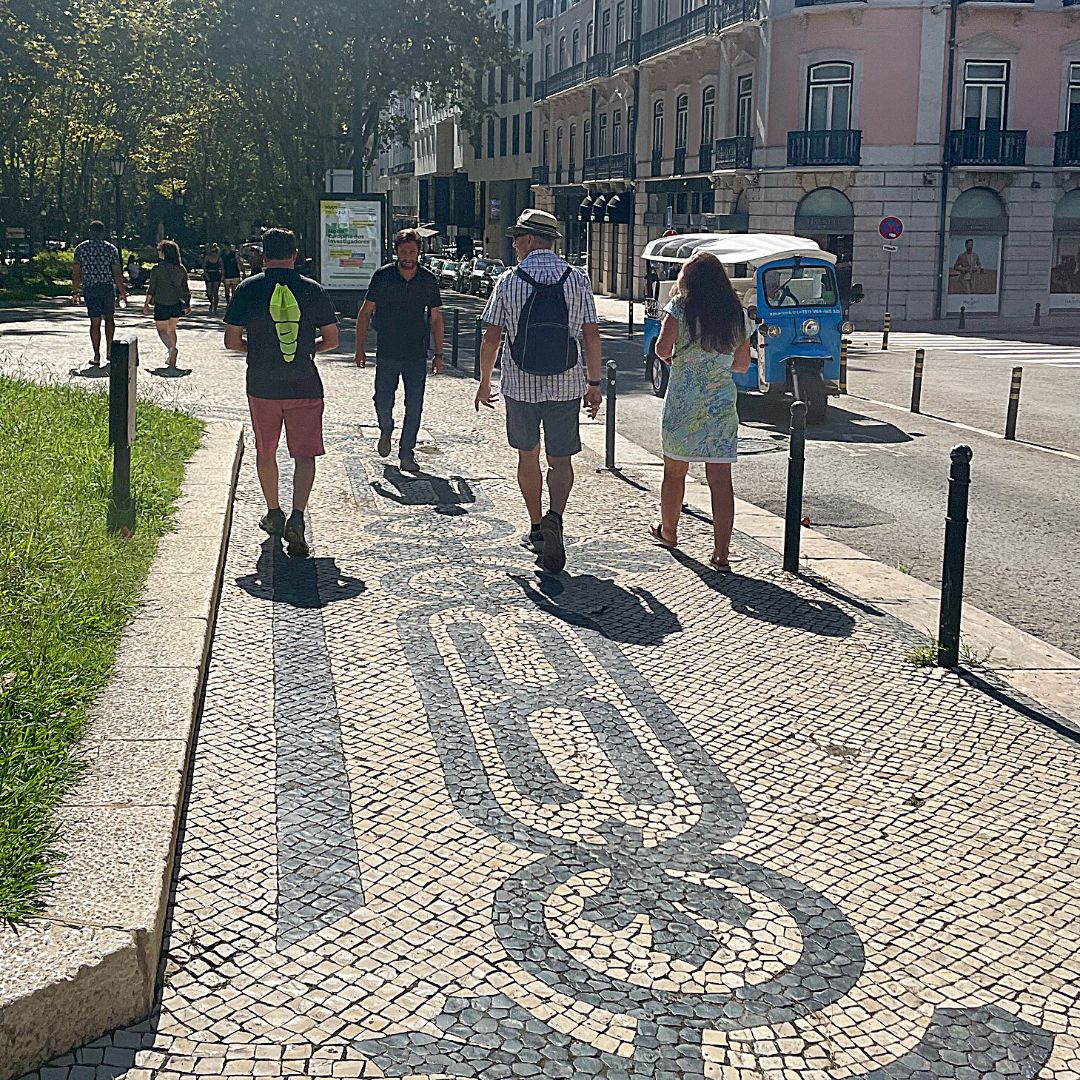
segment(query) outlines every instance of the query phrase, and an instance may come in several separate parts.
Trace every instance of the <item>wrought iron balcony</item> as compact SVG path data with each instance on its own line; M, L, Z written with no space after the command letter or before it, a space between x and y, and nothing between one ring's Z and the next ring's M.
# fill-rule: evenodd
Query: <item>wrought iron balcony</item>
M860 163L861 149L861 129L833 129L826 130L792 131L788 132L787 155L787 165L796 167L816 165L856 165Z
M1063 131L1055 133L1055 151L1054 162L1055 166L1080 166L1080 131Z
M825 6L840 3L849 3L854 1L852 0L794 0L794 5L796 8L816 6ZM856 2L866 2L866 0L853 0Z
M392 165L389 170L389 175L393 176L413 174L415 171L415 161L408 161Z
M534 80L533 99L535 101L540 101L546 98L547 94L546 84L546 80Z
M641 39L640 58L644 59L691 41L743 22L757 19L759 15L759 0L722 0L695 9L643 35Z
M612 70L612 54L608 53L597 53L587 59L585 76L586 80L607 76L611 74Z
M657 177L662 176L663 157L661 151L654 151L651 158L651 177Z
M700 145L698 153L698 172L708 172L712 170L713 164L713 146L709 143L704 143Z
M564 168L562 163L558 162L555 167L554 176L554 185L560 185L563 183L563 176Z
M586 159L583 164L582 180L592 180L621 179L630 177L630 154L611 154Z
M727 170L748 169L752 168L752 138L739 136L716 140L715 146L715 154L713 167L717 170Z
M576 181L575 177L577 168L575 162L570 162L567 167L566 182L573 185Z
M1005 130L959 130L949 132L946 145L947 160L951 165L1004 166L1015 167L1025 165L1027 131Z
M553 18L554 12L554 0L538 0L536 8L535 21L538 23Z
M548 186L550 177L550 169L548 164L543 164L532 167L532 184Z
M632 40L626 40L616 44L613 67L617 70L630 64L633 62L633 44Z
M545 96L550 97L567 90L583 82L585 78L586 64L582 61L548 77L545 81Z

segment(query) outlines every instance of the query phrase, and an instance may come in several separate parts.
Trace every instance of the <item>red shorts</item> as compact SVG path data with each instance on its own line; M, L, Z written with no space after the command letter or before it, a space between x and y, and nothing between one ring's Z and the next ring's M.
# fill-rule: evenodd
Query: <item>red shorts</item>
M248 396L253 431L258 455L274 455L278 446L283 422L290 457L295 458L317 457L325 454L322 431L324 399L270 399Z

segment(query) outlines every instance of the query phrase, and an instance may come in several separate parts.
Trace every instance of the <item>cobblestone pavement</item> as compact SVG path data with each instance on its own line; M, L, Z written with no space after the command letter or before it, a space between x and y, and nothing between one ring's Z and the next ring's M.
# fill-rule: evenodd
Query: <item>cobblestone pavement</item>
M806 1080L1080 1076L1080 896L1076 873L1078 748L944 673L913 668L887 630L736 543L737 575L711 573L707 527L688 519L678 554L661 550L644 538L655 504L583 456L568 518L568 572L542 577L518 541L524 522L499 416L473 413L470 382L446 378L431 384L419 478L406 477L375 457L370 373L337 358L327 362L328 444L311 511L314 558L292 562L256 531L260 502L250 456L244 464L179 863L160 1010L146 1023L114 1033L32 1074L41 1078L281 1076ZM175 397L212 414L240 416L241 372L208 331L185 346L193 376L173 382ZM77 344L62 336L41 366L69 367Z

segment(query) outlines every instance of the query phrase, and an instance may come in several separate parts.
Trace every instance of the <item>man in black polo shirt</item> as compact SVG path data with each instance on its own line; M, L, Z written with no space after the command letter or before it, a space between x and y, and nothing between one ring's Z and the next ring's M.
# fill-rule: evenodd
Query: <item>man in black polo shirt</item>
M389 456L394 425L393 413L399 377L404 384L405 414L399 445L400 467L405 472L419 472L414 453L420 425L426 384L429 331L434 343L432 375L442 371L443 329L440 293L436 276L419 264L420 236L415 229L404 229L394 236L395 261L380 268L373 276L357 318L355 363L360 369L366 366L365 342L369 327L373 322L377 333L376 366L374 401L380 432L378 451L382 457Z

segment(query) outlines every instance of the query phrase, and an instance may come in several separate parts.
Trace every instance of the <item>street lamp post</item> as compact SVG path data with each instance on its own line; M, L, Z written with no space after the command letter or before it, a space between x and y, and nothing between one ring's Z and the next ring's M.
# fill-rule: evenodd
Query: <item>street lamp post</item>
M118 147L114 153L111 161L111 165L114 178L114 204L116 246L122 257L122 234L123 230L122 221L121 188L121 182L125 168L126 162L122 149Z

